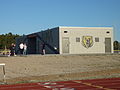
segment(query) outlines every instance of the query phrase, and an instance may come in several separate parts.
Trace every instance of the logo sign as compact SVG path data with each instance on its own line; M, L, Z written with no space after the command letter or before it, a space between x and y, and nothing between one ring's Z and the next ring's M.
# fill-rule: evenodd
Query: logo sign
M93 46L93 37L91 36L83 36L82 39L82 44L85 48L89 48Z

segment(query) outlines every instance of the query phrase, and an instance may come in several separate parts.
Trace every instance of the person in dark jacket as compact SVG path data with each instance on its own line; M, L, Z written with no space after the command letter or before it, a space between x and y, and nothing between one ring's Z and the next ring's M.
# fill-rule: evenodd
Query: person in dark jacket
M10 56L15 56L15 45L16 44L12 43L10 49Z

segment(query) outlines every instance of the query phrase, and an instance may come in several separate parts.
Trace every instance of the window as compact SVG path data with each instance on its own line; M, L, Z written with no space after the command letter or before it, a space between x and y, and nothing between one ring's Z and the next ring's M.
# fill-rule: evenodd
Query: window
M111 32L107 31L106 33L109 34Z
M95 42L99 42L99 38L97 36L95 39Z
M64 33L68 33L68 31L64 31Z
M80 38L78 36L76 39L76 42L80 42Z

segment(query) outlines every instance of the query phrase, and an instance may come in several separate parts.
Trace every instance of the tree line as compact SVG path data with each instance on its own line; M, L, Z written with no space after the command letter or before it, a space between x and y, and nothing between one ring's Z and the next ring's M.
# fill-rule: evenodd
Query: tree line
M12 43L15 43L17 41L15 39L21 35L16 34L12 34L10 31L9 33L0 35L0 49L5 49L5 48L9 49Z

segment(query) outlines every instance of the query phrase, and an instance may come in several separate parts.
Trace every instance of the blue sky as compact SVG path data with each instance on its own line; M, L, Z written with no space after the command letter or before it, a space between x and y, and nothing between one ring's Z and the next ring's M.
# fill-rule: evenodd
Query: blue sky
M102 27L113 26L115 29L115 40L116 40L120 41L120 34L119 36L120 30L120 0L0 0L0 34L3 34L11 32L14 34L18 34L22 35L23 34L27 34L40 31L40 30L44 30L49 28L53 28L59 26L64 26L91 27L99 27L104 26Z

